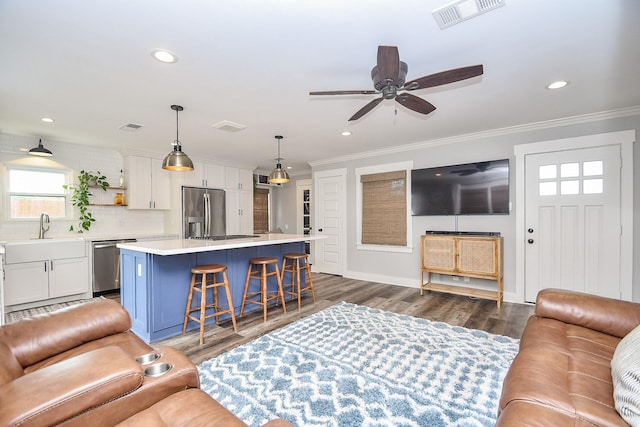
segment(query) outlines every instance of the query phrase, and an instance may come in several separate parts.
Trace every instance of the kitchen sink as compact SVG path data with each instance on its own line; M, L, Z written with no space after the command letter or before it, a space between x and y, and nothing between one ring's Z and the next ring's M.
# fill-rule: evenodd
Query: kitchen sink
M44 239L35 239L7 242L5 246L6 252L4 261L8 264L45 260L82 257L86 256L86 243L84 239L78 238L69 238L63 239L48 238Z

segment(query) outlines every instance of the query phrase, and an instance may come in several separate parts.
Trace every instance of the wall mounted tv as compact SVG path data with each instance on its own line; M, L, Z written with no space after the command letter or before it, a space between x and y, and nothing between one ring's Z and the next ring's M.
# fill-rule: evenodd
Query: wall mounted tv
M454 215L476 215L509 214L509 159L503 159L431 168L411 170L411 207L413 216Z

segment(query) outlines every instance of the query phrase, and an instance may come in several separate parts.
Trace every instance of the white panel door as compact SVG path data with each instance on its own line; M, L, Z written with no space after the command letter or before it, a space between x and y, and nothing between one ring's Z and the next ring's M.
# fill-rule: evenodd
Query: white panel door
M527 155L525 159L526 219L525 244L525 300L533 303L539 290L552 287L578 291L615 298L621 298L621 271L620 258L621 238L620 145L606 146Z
M326 172L321 176L316 176L314 186L315 190L315 221L317 233L327 238L315 241L315 265L318 272L331 274L342 275L344 270L344 246L345 233L343 229L344 223L345 188L345 174L332 175Z

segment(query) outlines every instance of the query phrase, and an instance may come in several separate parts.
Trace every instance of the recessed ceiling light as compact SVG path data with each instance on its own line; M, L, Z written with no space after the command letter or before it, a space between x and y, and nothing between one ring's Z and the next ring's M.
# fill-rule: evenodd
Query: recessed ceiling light
M52 123L56 121L52 118L48 117L43 117L42 116L41 121L47 123Z
M172 52L165 49L155 49L151 51L151 53L152 57L157 60L164 63L174 63L178 61L178 57Z
M292 166L287 166L286 168L287 170L291 170L292 168Z
M343 136L349 136L353 134L349 131L344 131L340 134Z
M557 89L565 87L568 83L569 82L563 81L555 81L547 86L548 89Z

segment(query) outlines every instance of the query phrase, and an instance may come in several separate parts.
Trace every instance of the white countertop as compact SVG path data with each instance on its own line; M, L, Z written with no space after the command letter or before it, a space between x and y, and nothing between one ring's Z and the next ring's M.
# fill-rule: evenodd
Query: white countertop
M227 240L200 240L180 239L160 240L144 242L124 243L117 244L118 248L158 255L173 255L220 250L241 248L307 241L312 240L317 240L326 238L326 236L320 235L306 235L269 233L257 235L259 237L249 238L242 238Z

